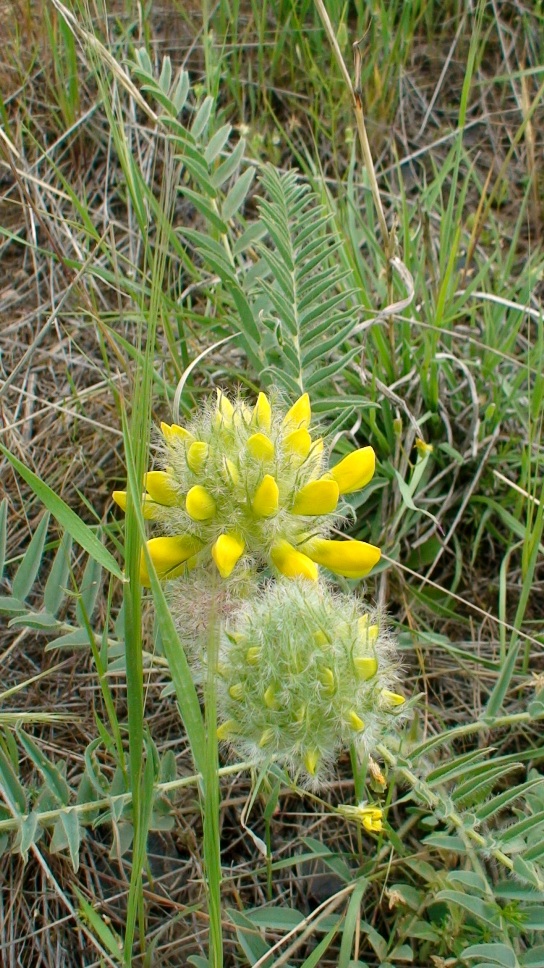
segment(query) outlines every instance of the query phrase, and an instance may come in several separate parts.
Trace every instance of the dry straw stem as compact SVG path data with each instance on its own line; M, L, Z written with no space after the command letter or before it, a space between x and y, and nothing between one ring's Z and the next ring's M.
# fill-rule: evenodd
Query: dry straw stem
M389 261L394 255L394 239L388 230L376 177L364 119L362 96L360 88L361 62L360 41L355 42L353 46L355 62L355 85L353 85L328 14L322 0L315 0L316 7L328 37L336 60L339 66L352 100L363 158L370 184L371 191L376 208L381 232L383 237L385 254Z

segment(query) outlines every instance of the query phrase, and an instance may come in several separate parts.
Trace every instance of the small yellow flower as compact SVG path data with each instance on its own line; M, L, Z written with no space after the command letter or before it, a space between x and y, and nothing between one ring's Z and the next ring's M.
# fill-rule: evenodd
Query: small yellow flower
M258 516L265 517L271 517L277 513L279 506L279 489L276 480L272 476L267 474L263 478L255 493L252 503L253 510Z
M312 750L307 752L304 758L304 764L310 776L315 776L317 768L319 761L319 754L317 750Z
M216 510L216 504L213 498L203 486L199 485L195 485L188 491L185 502L187 512L194 521L205 521L214 517Z
M332 513L336 508L339 496L338 486L335 481L324 479L311 481L298 491L294 499L293 505L291 510L293 514L299 514L305 516L314 516Z
M159 578L163 579L177 577L185 571L186 563L201 549L201 542L188 535L169 537L159 537L151 539L147 542L147 549ZM143 549L140 564L140 582L147 587L151 585L145 555Z
M151 471L146 474L144 480L144 486L152 501L164 506L174 506L178 500L178 494L176 489L174 480L169 473L160 471Z
M358 678L362 681L367 681L376 675L378 668L378 663L376 658L372 656L354 656L353 661Z
M208 457L209 451L209 446L207 443L200 441L193 441L189 447L187 454L187 463L191 471L196 474L200 473L203 469Z
M301 546L302 551L306 554L315 562L326 567L333 572L348 578L356 579L366 576L379 560L382 553L376 546L360 541L339 541L316 538Z
M177 440L181 441L186 444L190 444L194 439L191 433L184 428L176 424L169 425L164 422L161 422L161 430L165 438L171 442L175 442Z
M211 554L220 574L224 578L228 578L245 550L245 545L242 539L238 536L234 534L225 534L220 536L212 547Z
M352 820L361 824L368 832L375 833L379 833L383 831L383 810L379 807L369 804L364 801L357 806L349 805L342 805L337 808L337 812L348 819Z
M263 461L269 461L273 459L275 451L274 445L270 439L262 432L258 432L249 437L246 443L247 450L255 459Z
M407 700L402 695L398 694L384 688L381 693L382 697L385 702L394 706L400 706L404 704Z
M363 721L353 709L348 714L348 722L350 726L354 731L358 732L363 730L365 725L364 721Z
M298 551L286 541L283 540L276 543L271 549L270 556L273 563L280 572L287 577L303 577L316 581L318 576L318 569L315 563L306 555Z
M366 447L351 453L332 468L330 472L339 487L340 494L348 494L363 488L372 479L375 469L375 455L372 447Z
M301 428L308 429L311 419L311 407L308 393L304 393L293 405L287 413L283 421L283 426L289 430L297 430Z
M260 391L252 416L251 421L253 425L267 432L271 430L272 412L269 400L265 394Z

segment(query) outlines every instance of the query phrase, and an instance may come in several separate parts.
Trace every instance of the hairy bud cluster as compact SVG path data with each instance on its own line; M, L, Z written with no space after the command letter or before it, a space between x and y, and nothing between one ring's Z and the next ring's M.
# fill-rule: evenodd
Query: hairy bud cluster
M371 752L406 700L393 691L398 679L391 659L392 646L377 612L365 610L354 597L334 593L323 583L281 580L270 584L233 614L223 631L220 646L218 689L219 738L228 742L238 754L258 762L275 759L307 786L317 787L327 779L340 751L353 744L362 751Z
M375 457L371 446L353 452L329 470L321 439L310 436L311 410L308 395L304 393L287 412L261 392L253 409L239 399L232 402L219 390L216 405L205 405L187 426L161 424L165 469L150 471L145 477L142 504L144 516L155 522L164 534L149 539L147 549L160 579L173 579L200 565L211 563L224 580L237 569L270 567L271 573L317 581L320 564L332 572L350 578L364 577L380 559L380 549L362 541L331 541L327 535L340 516L338 506L341 496L363 488L374 475ZM112 497L122 508L126 508L127 492L117 490ZM147 562L142 554L141 582L149 586Z

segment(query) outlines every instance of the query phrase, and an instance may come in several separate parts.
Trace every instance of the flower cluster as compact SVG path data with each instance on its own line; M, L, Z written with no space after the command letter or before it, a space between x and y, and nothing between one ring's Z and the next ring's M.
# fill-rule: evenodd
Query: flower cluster
M335 594L324 584L300 580L271 582L234 614L221 633L218 686L219 738L229 742L239 755L247 756L257 763L274 759L311 787L319 786L327 778L340 750L353 745L369 754L405 700L394 690L398 680L393 664L391 643L377 612L364 610L354 596ZM378 830L377 816L365 816L367 829ZM367 826L372 819L377 824L371 828Z
M220 577L228 579L236 567L270 568L273 574L317 581L319 564L336 574L351 578L363 578L381 558L379 549L363 541L331 540L327 535L339 517L338 506L341 496L363 488L374 475L375 457L371 446L354 451L329 470L324 453L323 441L310 435L311 411L308 395L304 393L287 412L260 393L253 409L239 399L232 402L219 390L216 405L205 406L187 426L161 424L165 470L151 470L145 477L142 505L144 516L157 524L164 533L147 541L147 549L160 579L174 579L198 565L213 562ZM119 507L126 508L127 492L115 491L113 496ZM141 564L141 583L150 585L145 555Z

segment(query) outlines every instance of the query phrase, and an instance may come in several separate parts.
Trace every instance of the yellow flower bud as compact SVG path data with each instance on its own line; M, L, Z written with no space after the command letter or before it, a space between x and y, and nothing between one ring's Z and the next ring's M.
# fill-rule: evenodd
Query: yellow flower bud
M191 488L187 494L185 503L187 512L192 519L196 521L204 521L212 519L216 512L216 504L214 499L204 487L200 485L196 485Z
M313 561L328 568L332 572L352 579L365 577L380 559L381 553L377 547L361 541L339 541L316 538L301 546L304 553L308 554Z
M236 734L238 730L238 725L235 720L231 719L219 725L216 732L217 739L221 741L226 740L231 736Z
M200 441L194 441L189 447L187 453L187 463L190 469L197 475L203 468L209 453L209 446L207 443Z
M144 478L144 486L151 499L158 504L169 507L175 506L178 502L178 496L173 479L168 473L161 471L149 471Z
M351 453L337 464L330 472L334 480L338 483L340 494L352 493L364 487L372 479L375 469L375 455L372 447L366 447Z
M260 432L250 436L246 442L246 446L251 456L258 460L265 461L273 460L275 451L274 445L270 439L264 434Z
M239 480L239 473L237 468L233 461L227 457L223 456L222 461L222 476L226 483L234 486L238 484Z
M256 646L248 648L246 655L246 662L250 665L257 665L259 661L261 654L261 649Z
M161 430L164 437L168 443L172 443L178 440L188 444L192 442L194 438L192 434L184 428L176 424L169 425L164 422L161 422Z
M316 581L318 576L318 569L312 560L306 555L298 551L288 542L284 540L280 540L273 545L270 552L270 558L277 569L284 575L291 578L296 577L304 577Z
M252 414L251 423L259 428L268 432L271 426L271 407L267 396L262 392L260 392Z
M311 481L300 489L295 496L291 513L306 516L314 516L334 512L338 501L339 493L338 484L334 480L321 479L315 481Z
M326 633L323 630L319 629L314 632L314 637L315 641L318 646L325 647L331 645L330 640Z
M304 393L292 406L286 415L283 421L283 425L286 430L296 430L300 428L308 428L311 420L311 407L308 393Z
M253 512L261 517L271 517L278 511L279 505L279 490L276 480L270 475L265 475L263 478L256 491L252 503Z
M244 688L242 683L238 683L229 687L228 692L232 699L236 701L242 701L244 693Z
M398 706L402 705L406 702L405 697L395 693L388 690L382 690L381 695L384 700L388 703L394 706Z
M265 691L263 696L264 702L267 708L272 709L277 709L278 705L276 697L276 688L272 683Z
M211 553L214 561L222 578L228 578L232 572L239 559L243 554L245 547L243 540L239 536L232 534L224 534L219 536L212 548Z
M217 391L217 409L215 423L216 428L223 426L229 428L232 424L234 411L234 407L226 395L218 388Z
M348 713L348 717L347 717L349 725L354 731L359 732L364 729L364 722L353 709Z
M378 663L376 658L372 656L354 656L353 661L357 673L357 677L362 681L366 681L372 678L376 673L378 669Z
M316 772L319 760L319 753L315 750L311 750L306 753L304 757L304 764L308 772L312 776L314 776Z
M335 691L336 686L335 679L333 671L330 668L326 667L321 670L319 677L320 681L324 687L326 695L333 695Z
M147 543L147 548L159 579L173 579L184 572L187 561L199 551L202 545L198 539L190 535L183 535L179 536L151 538ZM150 582L146 559L142 548L140 567L140 583L149 588Z
M311 437L309 433L305 428L289 432L283 440L283 447L285 452L294 456L301 462L305 460L308 456L312 443Z
M263 731L258 744L260 748L262 748L269 744L274 738L274 731L272 728L268 728Z
M378 637L379 633L379 625L377 624L369 625L369 615L367 613L358 620L358 633L361 639L367 644L374 644Z

